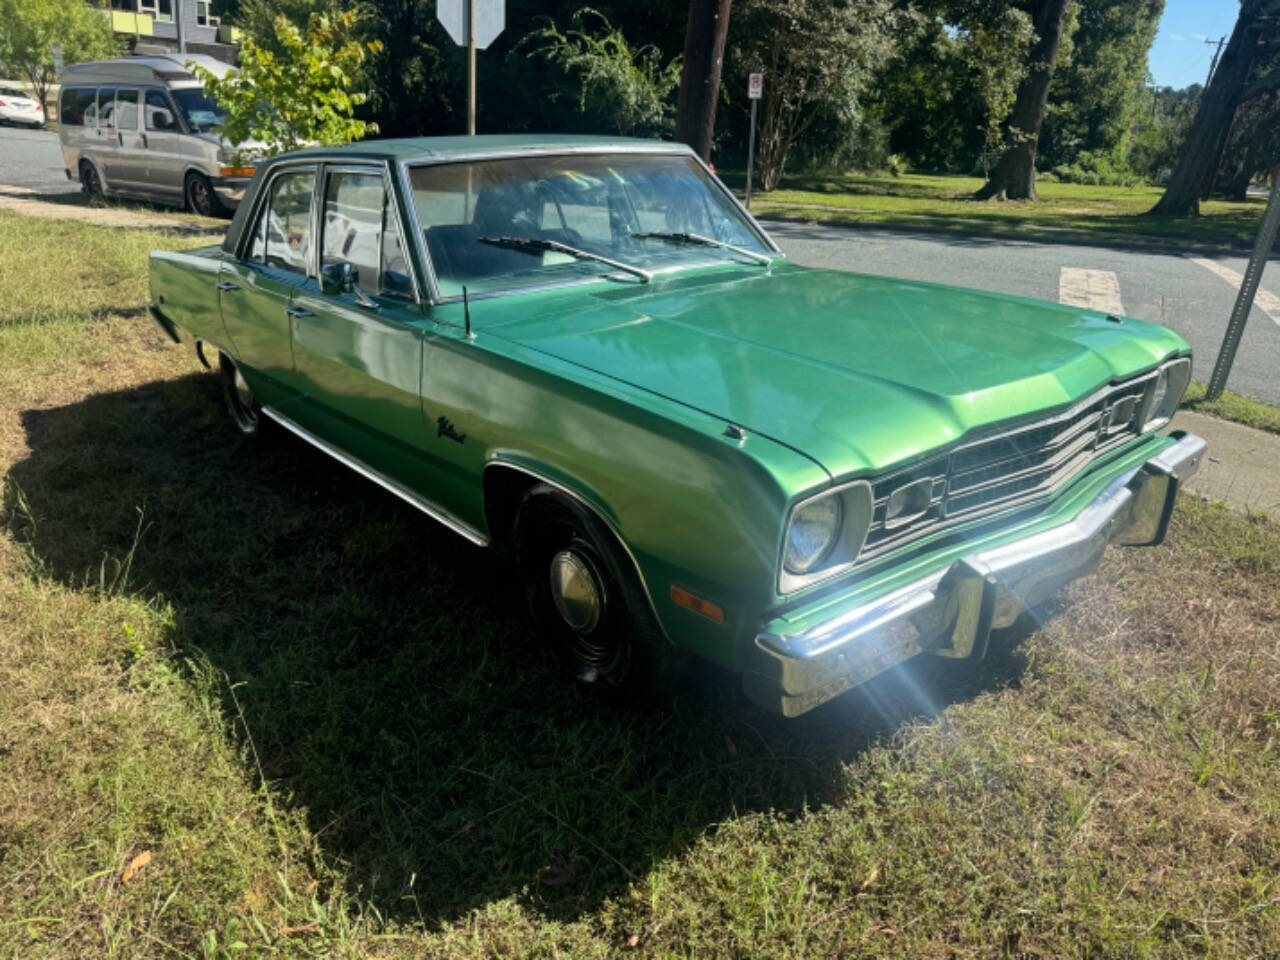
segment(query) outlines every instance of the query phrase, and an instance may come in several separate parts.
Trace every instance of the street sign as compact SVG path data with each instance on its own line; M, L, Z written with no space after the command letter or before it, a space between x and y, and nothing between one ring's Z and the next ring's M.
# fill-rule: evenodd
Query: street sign
M503 32L505 25L505 0L469 0L474 6L475 38L475 48L484 50ZM470 25L471 19L468 0L437 0L437 17L455 43L461 46L470 46Z
M51 46L51 51L55 74L61 76L64 65L62 46L60 42L54 42Z
M748 96L750 100L758 100L762 98L763 86L763 73L749 73Z

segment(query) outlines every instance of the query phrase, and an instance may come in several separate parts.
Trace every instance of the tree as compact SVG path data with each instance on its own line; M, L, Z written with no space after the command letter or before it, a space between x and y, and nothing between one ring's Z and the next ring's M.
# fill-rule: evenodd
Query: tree
M48 89L56 80L52 55L52 44L59 41L62 45L64 63L68 64L112 57L119 53L119 46L114 37L108 13L88 7L83 0L0 0L0 62L6 73L26 75L47 115Z
M275 40L280 52L268 50L249 37L240 50L240 69L220 79L196 64L192 67L203 82L205 92L228 112L220 133L234 145L256 140L267 155L311 144L332 145L358 140L377 126L354 117L354 109L365 101L367 94L351 88L369 53L377 53L378 43L361 43L350 37L358 15L353 10L332 15L311 14L305 32L283 15L275 20Z
M1241 106L1233 122L1220 176L1225 196L1236 201L1246 201L1249 186L1262 174L1270 171L1280 159L1280 94L1273 93L1254 100Z
M1242 104L1280 88L1280 67L1275 64L1280 36L1280 0L1244 0L1237 22L1208 87L1205 91L1168 187L1150 214L1158 216L1198 216L1202 186L1218 165L1235 115Z
M1068 62L1061 57L1049 91L1049 102L1037 150L1042 170L1080 162L1081 153L1095 155L1119 170L1127 169L1127 150L1133 129L1143 120L1142 107L1151 108L1144 89L1148 56L1166 0L1079 0L1078 25L1072 38L1073 52Z
M562 68L576 88L579 113L592 112L621 135L656 136L671 134L673 109L670 98L680 84L681 66L678 56L663 66L661 51L652 44L633 49L624 36L599 12L591 8L584 8L574 13L572 28L562 34L552 22L526 36L525 40L534 47L529 56L540 56ZM585 23L589 19L597 20L598 32L587 31Z
M1037 39L1030 51L1027 74L1020 86L1008 127L1008 146L992 176L976 195L977 199L1037 199L1035 187L1035 166L1039 136L1046 112L1050 86L1063 42L1070 0L1039 0L1034 15L1034 27Z
M836 4L819 0L744 0L735 17L731 42L736 89L745 90L747 72L764 71L765 83L758 143L758 166L762 190L774 190L796 145L817 126L853 128L864 115L863 97L879 69L893 58L895 29L904 13L890 0L849 0Z
M730 0L690 0L677 108L676 139L689 144L705 161L709 161L715 123L716 107L720 91L720 80L730 14Z

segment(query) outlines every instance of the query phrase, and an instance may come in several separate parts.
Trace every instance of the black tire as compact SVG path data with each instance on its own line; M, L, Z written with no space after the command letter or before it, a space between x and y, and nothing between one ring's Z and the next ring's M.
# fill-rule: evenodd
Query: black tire
M228 211L218 198L208 177L198 172L191 172L185 177L184 192L187 209L202 216L211 217L225 217Z
M253 396L252 391L240 373L234 361L228 355L220 353L218 372L226 404L234 425L242 437L251 440L259 440L263 434L264 418L259 404Z
M589 692L612 704L648 703L665 688L666 670L675 662L670 649L657 624L631 564L609 529L585 507L548 485L539 484L524 494L516 517L515 554L533 630L548 649L558 666ZM593 584L599 600L596 616L582 616L583 603L569 616L554 595L553 570L570 567Z
M79 169L82 188L90 202L100 202L106 199L101 180L95 166L89 160L82 160Z

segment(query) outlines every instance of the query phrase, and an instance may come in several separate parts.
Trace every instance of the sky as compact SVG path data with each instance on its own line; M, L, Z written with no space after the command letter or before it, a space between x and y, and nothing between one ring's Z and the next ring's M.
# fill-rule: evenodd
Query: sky
M1156 38L1149 56L1149 68L1157 85L1181 88L1194 83L1204 84L1217 42L1220 37L1229 37L1239 11L1239 0L1167 0ZM1214 45L1205 43L1205 39L1213 39Z

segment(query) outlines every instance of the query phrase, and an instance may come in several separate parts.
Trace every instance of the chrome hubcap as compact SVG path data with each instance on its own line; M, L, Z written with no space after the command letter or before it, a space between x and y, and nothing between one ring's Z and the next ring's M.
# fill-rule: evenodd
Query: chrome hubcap
M598 578L589 561L573 550L567 549L559 552L552 559L550 566L550 582L552 599L560 616L571 629L580 634L588 634L596 628L600 621L604 598Z

